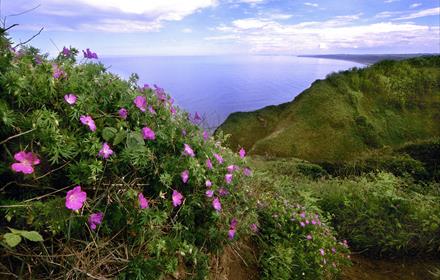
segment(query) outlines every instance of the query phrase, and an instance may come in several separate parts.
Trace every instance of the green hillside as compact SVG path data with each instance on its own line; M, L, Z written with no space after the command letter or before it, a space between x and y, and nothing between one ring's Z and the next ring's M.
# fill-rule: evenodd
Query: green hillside
M228 143L231 148L244 147L252 154L286 157L297 157L312 161L340 161L351 160L368 151L389 146L393 148L399 147L407 142L412 142L440 136L440 56L428 56L399 61L383 61L366 68L357 69L331 74L324 80L315 81L311 86L292 101L278 106L271 106L252 112L245 113L241 112L231 114L217 130L231 135Z

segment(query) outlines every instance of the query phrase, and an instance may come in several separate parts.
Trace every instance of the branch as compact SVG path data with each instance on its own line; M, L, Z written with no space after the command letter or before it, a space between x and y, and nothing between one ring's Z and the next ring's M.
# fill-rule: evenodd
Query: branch
M31 132L35 130L35 128L24 132L11 136L4 140L0 142L0 145L6 143L8 141L18 137L26 134Z
M32 40L36 37L43 31L44 27L43 26L40 30L29 39L24 42L22 42L18 44L15 46L13 47L16 48L19 46L26 44Z

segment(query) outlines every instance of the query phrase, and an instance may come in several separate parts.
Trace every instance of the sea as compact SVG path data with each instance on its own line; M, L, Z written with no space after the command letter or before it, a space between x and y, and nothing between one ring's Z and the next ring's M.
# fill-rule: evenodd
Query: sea
M148 56L144 57L105 57L100 59L109 69L107 70L126 79L133 73L137 73L139 77L139 84L157 85L164 88L166 92L172 96L179 107L193 114L197 113L204 118L204 128L214 129L222 123L231 113L253 111L271 105L276 105L290 101L307 88L317 79L324 79L328 74L356 67L364 67L364 65L354 62L341 60L290 56Z

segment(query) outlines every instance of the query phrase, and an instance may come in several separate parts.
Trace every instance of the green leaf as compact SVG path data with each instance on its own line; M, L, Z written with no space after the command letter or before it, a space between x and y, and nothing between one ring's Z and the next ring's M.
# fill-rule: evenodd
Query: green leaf
M12 233L5 233L3 237L5 241L8 246L13 247L17 246L21 241L22 239L20 235Z
M127 139L126 141L127 147L132 148L134 148L138 146L142 146L145 144L144 140L141 135L140 132L132 132L127 135Z
M43 238L38 232L34 231L22 231L20 235L27 239L35 242L43 241Z
M120 143L124 140L126 136L126 132L123 130L122 130L118 132L115 137L113 143L114 146L119 144Z
M112 127L105 127L102 132L102 137L103 137L105 141L109 141L113 138L114 138L117 133L117 129Z

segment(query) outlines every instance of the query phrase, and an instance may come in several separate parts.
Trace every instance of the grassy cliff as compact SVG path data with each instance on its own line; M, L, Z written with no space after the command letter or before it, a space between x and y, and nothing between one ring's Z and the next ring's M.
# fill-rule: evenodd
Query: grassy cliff
M397 148L406 143L440 136L440 56L428 56L399 61L384 61L362 69L354 69L329 75L325 80L317 80L311 86L292 101L278 106L271 106L252 112L245 113L241 112L231 114L218 130L231 135L229 142L230 148L244 147L253 154L288 157L297 157L312 161L331 161L335 162L353 159L366 152L385 147Z

